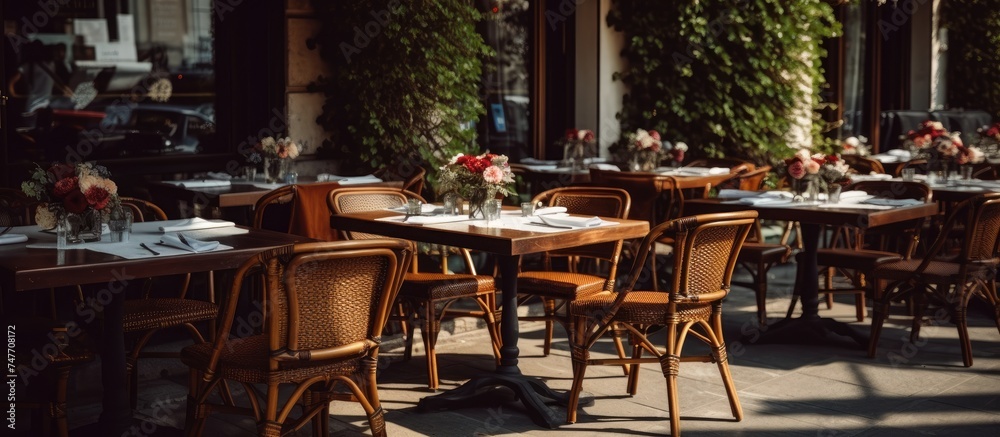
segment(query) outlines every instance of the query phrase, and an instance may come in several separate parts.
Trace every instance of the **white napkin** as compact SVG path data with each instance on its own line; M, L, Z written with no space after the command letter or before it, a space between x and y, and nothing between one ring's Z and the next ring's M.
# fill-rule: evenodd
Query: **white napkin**
M165 221L163 225L159 226L159 230L165 232L178 232L205 229L219 228L224 227L231 227L236 226L234 222L219 220L205 220L197 217L189 219L173 220Z
M210 188L227 187L231 186L231 181L226 180L200 179L198 180L165 181L162 182L185 188Z
M547 207L539 208L534 211L534 216L546 215L560 213L566 213L567 211L566 207L557 206L553 207Z
M534 158L529 157L523 158L520 162L521 164L530 165L556 165L560 164L558 160L541 160Z
M218 241L203 241L184 236L186 237L182 240L179 234L166 234L161 237L160 242L161 243L168 246L197 253L202 252L206 252L214 250L218 248L220 244Z
M915 199L898 199L876 198L871 198L862 202L862 203L870 205L897 206L902 206L919 205L925 202Z
M620 171L620 168L617 166L612 164L596 163L589 164L589 168L608 171Z
M364 175L366 176L361 176L341 178L339 181L339 185L369 184L374 183L378 183L383 182L381 179L373 175ZM336 181L336 179L331 179L331 181Z
M230 180L234 177L228 173L224 172L208 172L207 175L209 178L217 180L222 180L226 181Z
M542 222L550 226L570 228L580 228L598 226L602 224L602 220L598 217L577 217L565 215L561 215L557 216L553 215L543 215L538 217Z
M841 192L840 199L840 203L856 203L863 202L874 197L875 196L871 195L864 191L858 190L853 190L849 191Z
M865 175L859 174L857 175L851 175L850 178L853 181L860 181L883 180L892 180L894 176L887 174L871 174Z
M421 204L421 214L439 214L444 211L444 207L431 204ZM396 212L403 213L405 214L408 208L407 205L402 205L398 206L392 207L386 209Z
M0 245L13 244L24 242L28 239L26 235L22 234L5 234L0 236Z
M886 152L886 154L897 157L902 160L907 161L911 159L911 154L909 151L900 149L893 149Z
M791 204L793 199L782 198L768 197L757 197L755 198L746 198L738 199L735 203L758 206L773 206Z
M872 155L872 158L880 162L885 163L897 163L900 159L898 156L887 154L880 154Z
M717 198L724 199L738 199L756 197L760 197L763 193L759 191L748 190L730 189L720 189L717 195Z

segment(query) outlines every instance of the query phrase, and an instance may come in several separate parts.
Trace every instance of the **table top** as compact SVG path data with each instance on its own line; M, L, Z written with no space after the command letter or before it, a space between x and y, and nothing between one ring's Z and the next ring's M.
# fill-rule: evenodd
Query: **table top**
M818 205L809 205L795 204L759 206L736 203L724 203L724 199L710 198L712 199L690 199L685 202L686 213L708 213L734 211L752 209L757 211L760 219L775 220L786 220L837 226L852 226L864 229L937 215L939 208L937 204L929 203L876 210L845 207L822 207Z
M0 245L0 285L3 289L20 291L92 283L99 283L137 278L236 268L252 255L265 250L308 241L305 237L268 231L244 228L248 232L216 238L220 243L234 247L230 250L164 257L157 257L129 260L116 256L84 249L61 250L26 248L28 244L55 242L55 234L40 231L37 226L14 227L9 233L28 235L28 241L23 243Z
M540 232L499 227L485 227L482 220L475 221L469 220L444 223L419 225L390 221L381 221L377 219L399 214L390 211L381 210L356 213L333 215L330 220L332 228L356 231L412 240L446 245L510 256L536 253L589 244L644 237L650 228L646 221L611 218L606 220L619 223L614 225L575 229L555 232Z
M167 182L154 182L150 184L163 192L168 193L173 197L183 200L190 200L197 204L206 204L222 208L227 207L252 206L268 192L286 185L287 184L268 184L261 181L253 183L243 182L235 182L227 186L215 187L185 187ZM330 182L334 188L342 186L360 187L383 186L397 188L402 188L403 181L390 181L388 182L366 183L346 185ZM305 183L315 183L315 181L306 181Z

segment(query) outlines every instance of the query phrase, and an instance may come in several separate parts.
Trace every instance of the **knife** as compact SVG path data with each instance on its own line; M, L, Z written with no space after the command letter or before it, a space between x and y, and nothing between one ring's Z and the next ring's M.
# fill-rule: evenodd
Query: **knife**
M144 243L140 243L140 246L148 251L154 255L160 255L160 253L156 251L155 251L149 247Z

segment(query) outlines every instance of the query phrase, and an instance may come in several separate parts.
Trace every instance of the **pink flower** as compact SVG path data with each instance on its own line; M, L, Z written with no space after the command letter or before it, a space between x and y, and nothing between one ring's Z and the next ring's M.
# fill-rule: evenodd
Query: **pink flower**
M502 183L504 178L504 174L503 170L496 166L491 166L486 168L483 172L483 177L486 182L493 184L498 184Z
M656 141L661 141L661 137L659 133L655 130L649 130L648 133L651 138Z
M794 160L794 162L790 163L787 168L788 173L792 178L796 179L800 179L805 176L806 172L802 160Z
M814 160L810 159L803 164L805 169L808 174L816 174L819 172L821 165Z

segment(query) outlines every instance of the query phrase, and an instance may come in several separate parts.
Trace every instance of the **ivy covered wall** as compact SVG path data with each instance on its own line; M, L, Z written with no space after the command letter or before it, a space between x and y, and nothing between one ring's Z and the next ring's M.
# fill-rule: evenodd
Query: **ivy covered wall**
M677 1L613 0L613 7L607 18L607 23L625 34L626 43L621 55L627 60L628 68L615 74L628 88L619 117L623 134L639 128L656 129L668 140L687 142L694 156L727 156L748 158L759 162L790 155L788 136L805 107L806 124L819 101L824 82L820 59L825 55L821 41L839 30L831 5L824 0L717 0ZM818 128L805 134L821 140Z

